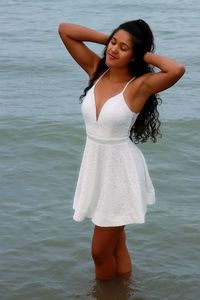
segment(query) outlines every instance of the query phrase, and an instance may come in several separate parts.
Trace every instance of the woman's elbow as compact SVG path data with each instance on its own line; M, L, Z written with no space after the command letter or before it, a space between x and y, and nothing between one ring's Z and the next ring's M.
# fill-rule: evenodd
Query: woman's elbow
M71 30L70 25L69 23L60 23L58 26L58 32L60 36L68 36L68 35L70 31Z
M184 66L182 64L178 64L176 68L175 75L176 73L177 78L181 78L184 74L186 70Z
M58 26L58 31L59 35L62 35L65 30L66 24L64 23L60 23Z

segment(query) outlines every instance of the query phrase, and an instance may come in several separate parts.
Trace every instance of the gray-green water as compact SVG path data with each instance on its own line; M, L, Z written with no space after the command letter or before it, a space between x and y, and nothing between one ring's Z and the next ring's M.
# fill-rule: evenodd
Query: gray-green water
M0 70L1 74L0 87L1 92L0 129L0 232L1 236L0 249L0 296L2 300L63 300L67 299L134 300L195 300L199 298L200 266L199 177L199 114L200 110L199 93L199 51L200 37L198 33L199 12L200 6L197 1L170 1L161 3L160 1L101 1L97 3L91 0L72 3L71 1L8 1L2 0L0 4ZM127 226L128 243L134 266L133 275L129 282L118 280L107 283L95 282L93 266L90 255L90 244L93 227L89 220L78 224L72 221L72 201L85 141L84 127L78 98L83 88L87 83L87 77L75 64L66 52L57 34L57 24L63 21L77 22L108 32L124 20L144 18L151 26L155 34L157 52L173 57L183 63L187 67L187 72L181 81L171 89L161 94L164 103L160 108L163 138L156 144L150 143L140 146L146 158L157 195L157 203L149 209L146 225Z

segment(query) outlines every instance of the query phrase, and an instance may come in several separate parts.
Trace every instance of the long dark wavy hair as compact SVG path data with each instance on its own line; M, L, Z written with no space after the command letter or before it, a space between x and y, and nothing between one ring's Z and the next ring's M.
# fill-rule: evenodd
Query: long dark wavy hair
M107 47L111 40L113 36L117 31L122 29L128 32L132 37L133 41L134 61L130 61L129 66L129 70L130 74L134 77L138 77L142 75L147 73L154 72L154 69L144 61L143 57L146 52L153 52L155 48L153 34L148 24L140 19L126 22L120 25L114 30L110 36L107 44L104 50L103 55L99 63L95 72L89 82L88 86L85 88L83 93L80 97L80 102L82 102L88 90L92 87L94 83L99 77L102 73L108 69L108 66L105 64ZM157 107L161 102L160 97L156 94L149 96L144 106L130 130L130 139L135 143L144 143L149 139L154 142L158 141L157 140L157 136L161 136L159 129L160 128L159 113Z

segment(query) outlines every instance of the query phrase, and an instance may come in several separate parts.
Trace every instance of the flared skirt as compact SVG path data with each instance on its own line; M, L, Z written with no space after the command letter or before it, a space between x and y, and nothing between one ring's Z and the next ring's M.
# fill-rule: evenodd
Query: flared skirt
M87 137L74 197L73 207L74 211L74 220L79 222L89 217L95 225L106 227L119 226L130 224L144 223L147 209L147 205L155 204L155 191L149 173L145 159L140 149L128 139L120 143L99 143Z

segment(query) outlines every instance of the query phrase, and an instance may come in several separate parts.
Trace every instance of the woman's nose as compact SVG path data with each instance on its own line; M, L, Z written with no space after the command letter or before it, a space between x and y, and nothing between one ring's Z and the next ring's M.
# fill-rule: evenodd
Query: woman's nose
M112 49L111 49L113 53L117 53L118 49L118 46L115 44L116 45L112 45Z

